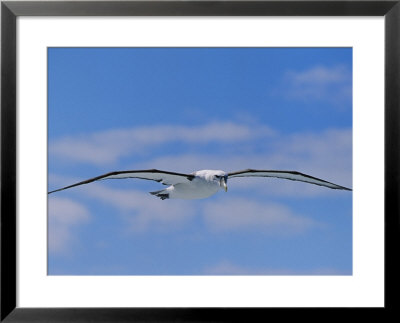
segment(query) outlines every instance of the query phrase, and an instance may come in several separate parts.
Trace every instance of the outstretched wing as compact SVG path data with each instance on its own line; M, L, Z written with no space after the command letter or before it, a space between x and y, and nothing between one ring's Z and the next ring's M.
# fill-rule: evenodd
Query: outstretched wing
M58 189L49 192L48 194L63 190L77 186L90 183L96 181L108 179L118 179L135 178L148 180L152 180L167 185L173 185L179 183L186 183L192 181L195 175L189 174L185 174L165 171L161 171L156 169L151 169L149 170L141 170L119 171L112 172L108 173L92 178Z
M228 178L243 177L272 177L285 179L304 182L317 185L328 187L332 189L348 190L351 191L351 189L329 182L312 176L295 171L290 171L268 170L260 170L248 169L240 171L228 173Z

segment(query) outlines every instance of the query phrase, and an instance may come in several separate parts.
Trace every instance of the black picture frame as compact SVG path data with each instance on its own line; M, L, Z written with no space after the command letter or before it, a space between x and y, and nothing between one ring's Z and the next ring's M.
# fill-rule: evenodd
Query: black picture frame
M360 1L336 1L330 0L298 1L280 1L260 0L258 1L40 1L2 1L1 6L1 283L1 312L0 320L6 322L135 322L149 321L158 322L166 321L180 322L193 321L200 322L211 321L215 322L252 321L258 317L268 319L266 315L298 312L311 320L309 311L318 309L258 308L100 308L21 308L16 306L17 293L16 230L16 184L16 134L16 44L17 39L16 20L18 16L384 16L385 24L385 196L385 308L363 309L368 318L384 320L382 315L393 314L400 305L398 299L400 266L398 260L400 241L399 183L400 179L399 167L400 163L399 130L400 124L400 0ZM324 314L328 314L334 320L335 309L326 308ZM346 309L347 316L352 309ZM280 316L280 321L286 316Z

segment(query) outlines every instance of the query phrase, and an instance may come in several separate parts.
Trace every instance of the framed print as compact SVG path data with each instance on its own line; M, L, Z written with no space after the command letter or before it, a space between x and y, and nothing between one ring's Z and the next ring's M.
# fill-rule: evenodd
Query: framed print
M1 214L1 321L9 322L30 321L78 322L91 321L234 321L275 310L374 308L379 315L396 309L394 294L399 285L396 277L399 229L398 207L399 1L142 1L44 2L4 1L2 5Z

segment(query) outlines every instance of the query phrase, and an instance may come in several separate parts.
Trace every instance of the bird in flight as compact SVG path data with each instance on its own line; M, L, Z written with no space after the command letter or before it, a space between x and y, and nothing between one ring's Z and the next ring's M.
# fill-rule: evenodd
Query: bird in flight
M351 191L351 189L308 175L295 171L261 170L248 169L234 172L227 173L221 170L201 170L188 174L165 171L155 169L141 170L117 171L111 172L95 177L67 186L51 191L48 194L60 191L84 184L88 184L97 181L109 179L121 179L132 178L152 180L169 186L162 190L155 191L149 193L163 200L168 199L200 199L210 197L222 189L226 192L228 179L243 177L271 177L296 181L305 182L311 184L328 187L327 188Z

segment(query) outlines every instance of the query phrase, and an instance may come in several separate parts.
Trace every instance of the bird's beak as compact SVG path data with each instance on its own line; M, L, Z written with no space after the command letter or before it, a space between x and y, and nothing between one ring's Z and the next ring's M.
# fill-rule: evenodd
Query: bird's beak
M224 189L226 193L228 189L227 184L225 180L225 178L221 178L220 182L220 186L224 188Z

